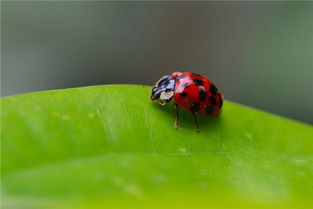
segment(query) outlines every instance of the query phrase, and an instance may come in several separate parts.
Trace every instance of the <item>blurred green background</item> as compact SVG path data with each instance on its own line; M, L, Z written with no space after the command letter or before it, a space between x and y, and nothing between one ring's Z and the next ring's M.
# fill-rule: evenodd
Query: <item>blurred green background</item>
M103 84L124 83L151 85L163 75L177 70L188 70L204 74L216 83L227 99L274 113L313 124L313 2L54 2L50 2L1 2L1 94L4 96L33 91Z

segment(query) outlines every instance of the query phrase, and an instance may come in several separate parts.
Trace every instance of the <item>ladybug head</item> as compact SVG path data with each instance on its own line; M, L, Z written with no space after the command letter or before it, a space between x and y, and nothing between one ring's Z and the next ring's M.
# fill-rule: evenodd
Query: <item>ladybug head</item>
M161 105L165 105L166 103L170 102L173 97L174 93L175 83L175 79L168 75L161 78L152 89L151 98L152 101L158 101Z

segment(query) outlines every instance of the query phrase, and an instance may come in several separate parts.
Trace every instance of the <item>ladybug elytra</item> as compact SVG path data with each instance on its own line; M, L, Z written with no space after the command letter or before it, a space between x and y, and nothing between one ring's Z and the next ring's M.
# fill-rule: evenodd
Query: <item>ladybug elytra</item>
M196 130L199 131L199 126L197 120L196 114L204 115L206 116L215 117L220 115L223 102L223 96L213 83L205 77L198 74L187 72L175 72L170 75L167 75L161 78L152 89L151 98L152 101L158 101L162 106L169 102L173 99L175 103L176 113L176 118L174 126L177 130L178 124L179 115L178 108L181 107L188 110L192 113L194 117Z

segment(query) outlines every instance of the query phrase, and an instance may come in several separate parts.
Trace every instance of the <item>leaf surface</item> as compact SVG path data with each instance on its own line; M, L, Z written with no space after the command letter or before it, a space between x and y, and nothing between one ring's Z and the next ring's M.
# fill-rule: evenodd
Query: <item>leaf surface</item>
M2 208L74 208L193 208L208 207L231 208L294 208L313 207L313 156L313 127L227 101L224 104L222 117L214 118L199 117L200 133L195 132L192 115L188 112L181 110L180 129L176 131L173 127L175 112L173 104L162 106L149 101L151 87L123 85L113 85L38 92L8 97L1 99L2 107L1 113L2 163Z

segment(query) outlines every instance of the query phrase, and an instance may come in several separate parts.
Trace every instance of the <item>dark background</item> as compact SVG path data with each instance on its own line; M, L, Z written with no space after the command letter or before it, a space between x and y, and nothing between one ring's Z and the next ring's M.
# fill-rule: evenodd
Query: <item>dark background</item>
M3 96L41 90L75 87L102 84L120 84L124 83L152 85L163 75L176 71L191 71L203 74L213 80L222 91L226 99L313 124L313 2L307 2L45 2L1 2L1 69L1 92Z

